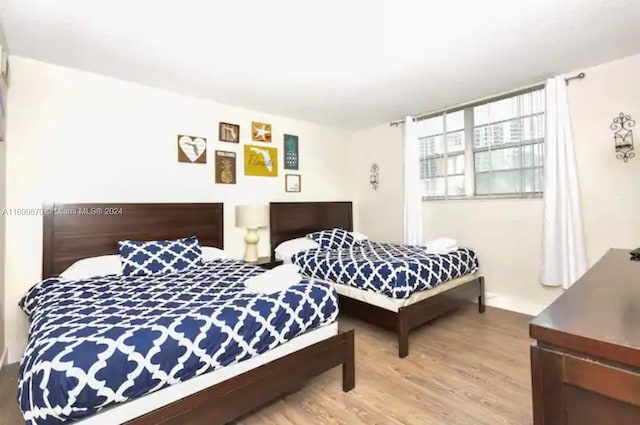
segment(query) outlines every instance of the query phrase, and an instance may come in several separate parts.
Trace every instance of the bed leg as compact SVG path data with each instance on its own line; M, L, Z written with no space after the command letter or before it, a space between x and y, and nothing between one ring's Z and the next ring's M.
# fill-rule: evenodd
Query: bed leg
M406 313L402 308L398 312L397 330L398 338L398 354L400 358L408 357L409 352L409 329L408 324L406 320Z
M478 307L479 313L484 313L486 308L485 297L485 288L484 277L482 276L478 278L479 282L479 290L478 303Z
M352 330L345 334L345 357L342 366L342 378L343 392L347 392L351 390L355 387L355 350L354 331Z

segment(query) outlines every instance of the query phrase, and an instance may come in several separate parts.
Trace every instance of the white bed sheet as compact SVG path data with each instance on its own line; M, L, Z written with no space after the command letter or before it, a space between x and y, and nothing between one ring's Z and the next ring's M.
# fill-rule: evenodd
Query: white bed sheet
M205 389L292 353L329 338L338 333L338 321L331 323L301 335L267 352L260 355L233 365L228 366L163 389L128 402L113 407L74 423L80 425L110 425L121 424Z

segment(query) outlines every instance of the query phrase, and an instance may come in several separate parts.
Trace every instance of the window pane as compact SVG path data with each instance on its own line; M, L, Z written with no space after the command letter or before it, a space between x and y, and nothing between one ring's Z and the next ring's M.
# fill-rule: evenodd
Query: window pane
M478 152L474 154L475 168L476 172L483 172L490 171L491 167L490 158L490 151L485 151L483 152Z
M545 97L544 88L537 91L523 94L513 97L492 102L474 107L474 122L476 126L480 126L501 121L508 120L521 116L544 113L545 101Z
M447 153L463 152L465 149L465 143L464 130L451 133L448 132L446 136L447 142Z
M442 134L437 136L426 137L420 139L420 149L421 157L431 156L436 155L440 155L444 154L444 140Z
M441 196L442 198L445 194L445 177L440 177L436 178L427 179L423 180L424 186L424 192L425 196L432 197Z
M454 174L464 174L465 170L465 161L464 154L460 154L462 155L449 156L447 160L447 172L449 175Z
M536 143L538 144L527 145L523 146L523 167L538 167L542 166L543 162L543 143Z
M537 115L531 117L523 118L521 121L521 126L522 140L527 141L538 139L542 139L545 137L544 122L544 115Z
M454 176L448 178L448 196L465 196L465 176Z
M476 190L477 194L485 195L490 194L513 194L521 192L521 186L522 174L521 170L513 170L509 171L495 171L491 173L478 173L476 176Z
M444 176L445 172L444 167L444 157L439 158L429 158L421 160L421 179L429 178L434 177L440 176Z
M523 170L524 174L524 183L523 192L529 193L534 192L543 192L543 168L536 168L534 169Z
M494 150L490 152L490 158L492 170L499 170L514 169L521 168L520 157L520 147L514 147L516 148L511 148Z
M493 194L512 194L538 192L543 190L543 173L545 126L545 91L542 89L474 107L474 161L476 176L476 193L480 195Z
M518 102L516 98L508 98L474 107L474 121L476 126L484 125L490 123L512 119L518 116Z
M500 123L474 128L474 147L479 148L514 143L520 143L523 139L523 133L525 133L524 125L522 119L518 119ZM527 134L531 135L532 122L531 124L531 119L527 121L528 125L527 129L529 130ZM539 137L545 137L543 135Z
M529 115L543 113L545 106L545 97L544 90L539 90L537 91L523 94L518 97L519 106L520 110L520 116Z
M443 114L435 117L423 120L417 121L417 130L420 137L436 135L444 133L444 119Z
M465 129L464 128L464 112L465 111L461 110L456 112L446 114L446 129L447 133Z

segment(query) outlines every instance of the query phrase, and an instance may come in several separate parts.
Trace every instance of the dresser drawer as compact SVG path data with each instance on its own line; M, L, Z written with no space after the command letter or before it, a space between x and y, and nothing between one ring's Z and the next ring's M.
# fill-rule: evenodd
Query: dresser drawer
M531 346L531 356L532 378L535 425L640 425L640 372L636 370L587 358L535 346Z

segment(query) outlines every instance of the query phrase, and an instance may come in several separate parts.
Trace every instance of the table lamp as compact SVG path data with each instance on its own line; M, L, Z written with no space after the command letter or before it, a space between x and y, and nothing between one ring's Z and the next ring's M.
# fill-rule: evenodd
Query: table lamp
M246 244L244 257L244 261L254 263L258 261L257 248L257 244L259 241L258 229L267 227L269 223L269 208L265 205L238 205L236 208L236 227L246 228L247 232L244 239Z

